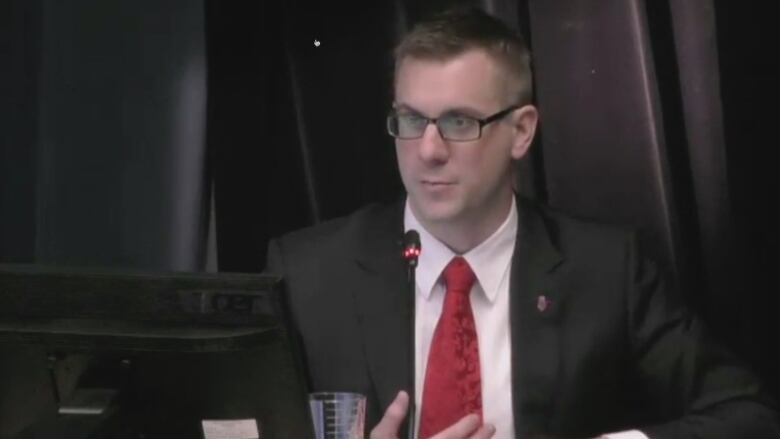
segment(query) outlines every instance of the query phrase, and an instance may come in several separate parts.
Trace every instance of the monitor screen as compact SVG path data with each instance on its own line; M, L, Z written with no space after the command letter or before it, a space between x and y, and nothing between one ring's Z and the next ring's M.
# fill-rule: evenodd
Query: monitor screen
M312 436L306 398L306 376L279 277L260 274L220 273L161 273L71 269L21 265L0 265L0 373L0 388L7 390L0 395L0 420L25 420L14 433L15 437L59 437L65 430L82 429L86 437L207 438L211 429L229 439L231 427L238 437L255 427L259 438ZM16 404L6 399L43 390L51 394L40 404Z

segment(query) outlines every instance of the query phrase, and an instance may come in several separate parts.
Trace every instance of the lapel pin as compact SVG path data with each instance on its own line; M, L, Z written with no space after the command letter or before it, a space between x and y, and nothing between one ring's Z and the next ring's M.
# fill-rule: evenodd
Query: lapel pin
M543 313L548 309L551 304L550 300L544 295L539 295L537 299L537 310L542 313Z

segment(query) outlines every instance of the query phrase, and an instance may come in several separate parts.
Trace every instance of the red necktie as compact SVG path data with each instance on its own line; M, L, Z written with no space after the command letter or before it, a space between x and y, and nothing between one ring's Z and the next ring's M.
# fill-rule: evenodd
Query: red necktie
M454 257L444 270L443 275L446 287L446 293L442 312L434 333L428 359L422 398L420 426L420 438L425 439L445 429L466 415L472 413L482 416L481 384L478 340L469 295L475 279L475 275L464 258Z

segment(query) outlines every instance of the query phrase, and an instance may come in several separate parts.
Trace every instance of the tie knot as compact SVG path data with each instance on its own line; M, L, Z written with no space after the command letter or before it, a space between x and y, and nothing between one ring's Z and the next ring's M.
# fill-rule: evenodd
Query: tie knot
M476 276L467 262L463 257L458 256L453 258L445 268L443 272L443 275L447 291L451 291L466 295L468 295L476 279Z

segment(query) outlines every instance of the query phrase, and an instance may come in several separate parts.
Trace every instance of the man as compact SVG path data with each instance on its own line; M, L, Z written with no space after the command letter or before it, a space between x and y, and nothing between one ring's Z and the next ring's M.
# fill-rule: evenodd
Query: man
M526 155L539 118L531 100L532 84L528 50L521 38L485 14L473 10L448 12L415 27L396 48L395 97L387 128L396 139L398 165L407 195L403 202L389 207L371 206L347 217L283 237L269 244L269 271L283 274L315 390L354 391L368 396L367 423L375 439L400 437L405 431L410 385L408 326L410 313L399 239L407 229L418 230L422 245L415 296L414 396L415 428L423 438L601 437L616 438L780 438L776 412L766 404L755 378L734 359L707 339L698 320L686 313L651 262L642 259L632 232L573 219L514 196L514 163Z

